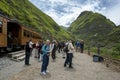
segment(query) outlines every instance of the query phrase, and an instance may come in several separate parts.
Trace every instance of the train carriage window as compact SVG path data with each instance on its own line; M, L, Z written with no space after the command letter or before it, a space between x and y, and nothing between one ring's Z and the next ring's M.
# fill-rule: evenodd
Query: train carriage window
M33 34L33 38L35 38L35 34Z
M33 33L31 33L31 37L33 37Z
M32 37L32 33L30 31L30 37Z
M34 37L34 32L33 34L33 39Z
M0 33L2 33L2 21L0 21Z
M26 30L24 30L24 36L27 37L31 37L32 34L28 31Z
M26 38L27 34L26 30L24 30L24 31L24 35Z
M28 30L27 33L27 37L30 37L30 34Z

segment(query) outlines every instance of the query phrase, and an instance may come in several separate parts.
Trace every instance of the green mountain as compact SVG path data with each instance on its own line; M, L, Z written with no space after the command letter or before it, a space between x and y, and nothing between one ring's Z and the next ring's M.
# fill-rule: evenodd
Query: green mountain
M65 30L69 29L67 28L69 27L59 26Z
M23 25L25 25L35 30L41 34L44 39L48 38L53 39L51 38L56 39L70 39L71 37L71 35L59 26L51 17L47 15L37 8L31 3L27 0L1 0L0 3L0 13L1 13L8 16L11 19L13 19L17 21Z
M113 31L115 30L115 33L117 29L116 28L115 24L104 16L98 13L94 13L91 11L85 11L81 13L78 17L71 25L68 29L68 30L74 34L74 36L75 34L77 39L81 39L85 40L86 43L95 43L93 44L98 43L100 43L104 45L108 44L109 38L109 36L113 34L114 35Z
M113 31L108 35L108 38L110 42L119 43L120 43L120 39L119 41L120 37L120 26L116 26L118 27L115 27Z

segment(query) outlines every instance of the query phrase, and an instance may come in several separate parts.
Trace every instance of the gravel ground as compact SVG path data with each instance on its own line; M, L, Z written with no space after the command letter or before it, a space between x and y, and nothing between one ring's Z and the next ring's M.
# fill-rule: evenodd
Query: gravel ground
M0 70L13 64L17 62L11 60L7 57L3 57L1 58L0 59Z
M75 68L71 69L67 68L68 67L63 67L63 66L65 59L63 59L61 54L59 53L57 53L57 57L56 62L53 62L50 57L50 61L48 69L50 72L46 75L40 75L41 64L43 63L37 61L37 60L33 58L33 55L31 58L31 62L30 60L31 66L24 66L24 62L23 61L18 63L15 63L15 64L3 69L3 70L0 71L0 80L120 80L120 73L115 71L113 71L108 68L104 65L100 63L94 62L93 63L92 57L91 57L86 54L75 53L74 55L73 62L73 67Z

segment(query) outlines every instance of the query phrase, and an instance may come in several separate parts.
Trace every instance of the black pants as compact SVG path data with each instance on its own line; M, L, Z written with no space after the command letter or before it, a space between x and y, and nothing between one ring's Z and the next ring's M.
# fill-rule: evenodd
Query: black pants
M60 54L61 48L61 47L58 47L58 51Z
M52 58L53 60L56 59L56 51L52 51Z
M26 52L25 55L25 64L28 65L29 65L30 53L31 52Z
M69 63L69 67L72 67L72 63L73 53L67 53L67 55L64 65L65 67L67 63L68 65Z
M81 47L81 53L83 53L83 47Z

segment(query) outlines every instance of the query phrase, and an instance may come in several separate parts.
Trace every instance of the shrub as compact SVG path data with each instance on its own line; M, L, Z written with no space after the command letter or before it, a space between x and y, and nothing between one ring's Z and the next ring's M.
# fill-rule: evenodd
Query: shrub
M113 50L114 52L114 54L116 54L120 55L120 43L115 45Z

